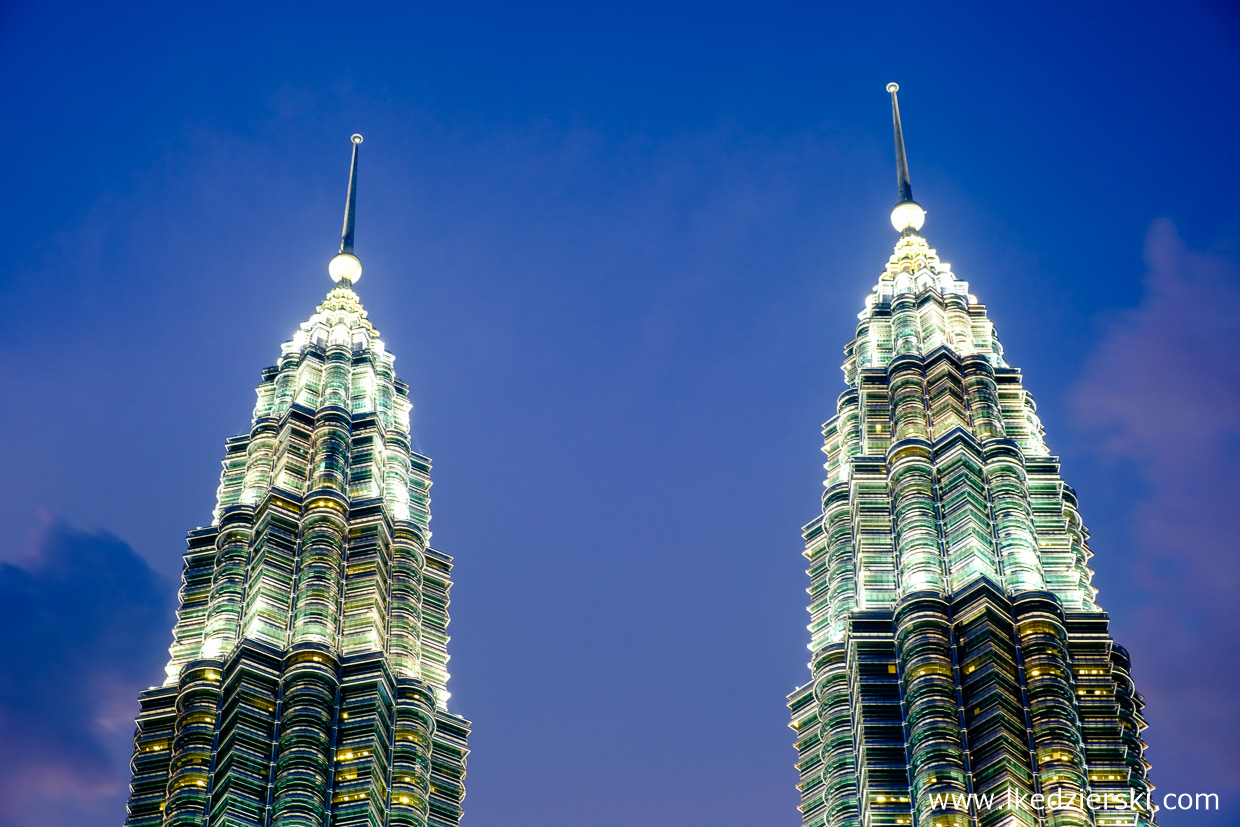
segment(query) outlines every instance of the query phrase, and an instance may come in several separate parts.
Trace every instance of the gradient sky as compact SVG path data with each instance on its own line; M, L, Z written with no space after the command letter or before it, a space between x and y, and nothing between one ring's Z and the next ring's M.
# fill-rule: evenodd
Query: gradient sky
M1150 756L1159 792L1219 792L1221 813L1170 815L1163 824L1240 825L1235 588L1240 579L1240 215L1236 137L1240 119L1240 17L1227 2L1056 4L327 4L49 3L0 3L5 198L0 201L0 388L5 470L0 487L0 827L116 827L122 821L137 690L161 678L186 530L210 521L225 437L247 431L259 374L331 286L324 270L337 245L352 131L363 132L356 248L366 268L358 290L414 396L415 447L434 458L434 543L457 559L451 644L453 709L474 721L465 820L468 827L788 827L800 823L784 695L808 678L800 526L816 515L822 480L819 427L842 390L842 346L896 239L886 217L896 197L886 82L899 81L914 192L930 213L923 233L990 309L1010 361L1021 368L1093 534L1095 582L1148 701Z

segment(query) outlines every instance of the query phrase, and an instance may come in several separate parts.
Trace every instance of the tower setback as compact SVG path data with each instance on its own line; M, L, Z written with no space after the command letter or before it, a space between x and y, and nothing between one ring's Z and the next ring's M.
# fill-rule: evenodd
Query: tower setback
M1128 653L1109 636L1108 617L1096 604L1087 538L1074 491L1063 480L1019 371L1007 363L986 309L919 234L926 214L912 198L895 85L890 84L900 198L890 217L901 238L859 316L855 337L845 346L845 390L824 429L827 476L820 515L804 528L810 579L811 680L788 697L798 756L803 824L809 827L912 825L919 827L1153 825L1141 699L1131 680Z
M141 693L126 827L196 827L455 826L460 824L469 722L448 711L447 631L452 559L429 546L430 460L410 449L408 387L394 376L393 361L353 290L362 268L353 251L359 136L355 135L341 249L328 268L336 286L280 353L278 364L263 371L250 433L228 440L213 523L190 533L165 683Z

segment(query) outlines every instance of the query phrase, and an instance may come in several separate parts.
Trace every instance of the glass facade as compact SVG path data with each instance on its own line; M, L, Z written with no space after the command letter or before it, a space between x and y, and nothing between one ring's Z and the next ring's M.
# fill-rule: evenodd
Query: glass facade
M212 526L190 532L166 681L141 694L126 827L347 825L456 827L460 822L469 722L448 711L448 610L452 560L429 546L430 460L410 449L408 391L353 289L360 262L336 286L261 377L250 433L228 440ZM357 135L342 256L351 256Z
M1131 681L1128 654L1109 636L1107 616L1096 603L1086 531L1073 490L1063 480L1019 371L1007 363L986 309L919 234L925 214L911 196L893 87L895 117L901 201L891 217L901 237L859 316L855 336L845 347L845 389L823 431L826 475L821 514L804 528L810 585L811 680L789 697L797 750L803 824L807 827L1019 825L1153 825L1141 698Z

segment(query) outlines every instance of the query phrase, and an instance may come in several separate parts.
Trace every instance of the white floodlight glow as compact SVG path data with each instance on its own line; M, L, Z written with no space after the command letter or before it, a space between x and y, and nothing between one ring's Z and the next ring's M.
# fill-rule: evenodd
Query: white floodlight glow
M896 205L891 214L891 222L896 231L903 232L910 228L915 231L919 231L924 223L926 212L916 202L906 201Z
M347 253L339 253L329 263L329 274L333 281L339 283L343 278L351 284L356 283L360 278L362 267L359 259L354 255Z

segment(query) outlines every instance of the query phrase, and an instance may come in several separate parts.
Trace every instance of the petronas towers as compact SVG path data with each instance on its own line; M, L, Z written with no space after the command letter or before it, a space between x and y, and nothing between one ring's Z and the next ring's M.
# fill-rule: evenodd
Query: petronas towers
M827 475L820 514L803 529L809 565L811 680L790 696L805 827L914 825L918 827L1152 825L1141 699L1130 678L1128 654L1109 637L1107 616L1095 602L1087 539L1074 492L1063 480L1019 371L1007 363L986 309L919 234L926 214L912 198L895 86L891 83L900 200L890 217L901 238L866 302L842 363L847 386L824 430Z
M1090 578L1088 539L1073 490L1064 482L1018 369L1008 364L986 309L919 234L926 214L912 197L894 83L891 87L900 200L890 216L900 239L861 312L843 364L846 388L824 430L827 474L821 513L803 529L810 582L810 680L790 696L804 827L1020 827L1152 826L1141 697L1132 685L1127 652L1112 640ZM469 722L449 711L447 635L452 560L429 545L430 460L410 448L410 397L354 289L363 269L353 250L359 135L355 136L341 248L328 267L335 286L262 376L249 433L228 440L212 525L190 532L166 681L141 694L127 827L345 827L455 827L461 822Z
M392 354L386 350L353 289L362 269L352 250L359 134L355 137L342 247L328 269L337 285L262 376L250 433L228 440L213 525L190 533L166 682L141 694L127 826L226 825L446 827L460 823L469 723L448 711L447 632L452 558L428 546L430 460L410 449L408 387L394 375Z

